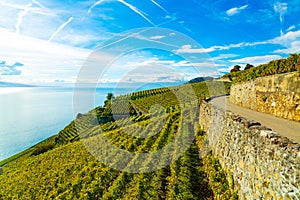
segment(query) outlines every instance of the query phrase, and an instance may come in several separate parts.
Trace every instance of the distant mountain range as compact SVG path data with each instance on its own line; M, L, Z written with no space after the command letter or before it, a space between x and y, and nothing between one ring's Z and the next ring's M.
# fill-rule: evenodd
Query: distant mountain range
M37 87L33 85L20 84L20 83L3 82L0 82L0 87Z
M214 80L214 78L212 77L198 77L186 82L182 81L172 82L156 82L150 83L144 82L146 83L138 82L126 83L122 84L113 82L111 83L103 83L97 86L97 87L104 88L113 88L118 87L131 88L139 85L138 90L144 90L156 88L161 87L168 87L181 85L187 83L194 83L201 82L209 80ZM59 86L68 87L74 87L74 84L66 84L68 83L60 84L56 84L45 86L46 85L41 86L25 84L8 82L1 82L0 80L0 88L3 87L55 87ZM89 84L81 84L82 87L89 87ZM94 84L90 86L94 87Z
M214 78L212 77L198 77L193 79L192 78L189 82L188 80L188 83L195 83L202 82L210 80L214 80Z

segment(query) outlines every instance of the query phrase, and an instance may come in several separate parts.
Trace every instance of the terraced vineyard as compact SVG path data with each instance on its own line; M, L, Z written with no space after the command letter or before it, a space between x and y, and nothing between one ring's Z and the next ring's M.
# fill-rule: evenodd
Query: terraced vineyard
M230 88L230 83L226 82L209 81L207 82L203 82L165 88L160 88L147 90L119 96L101 112L102 116L111 116L112 114L117 115L122 115L129 114L130 116L138 114L144 114L149 112L150 108L154 105L160 105L167 113L175 111L177 108L181 107L185 104L196 102L200 103L202 99L212 96L217 96L223 94L229 94Z
M204 158L199 158L199 149L205 140L205 135L199 130L198 123L197 102L186 102L181 107L173 101L165 104L165 110L155 110L147 114L136 114L129 117L116 120L101 124L95 123L92 112L80 116L57 135L55 147L37 155L22 155L17 159L7 163L3 167L3 172L0 176L0 199L237 199L232 183L227 181L226 174L222 169L216 158L209 154ZM99 157L99 159L109 160L112 168L95 159L102 148L106 148L108 144L103 142L105 137L115 146L119 149L137 153L130 160L126 159L116 151L109 151L106 157ZM163 96L168 100L168 91L158 92L152 90L144 93L152 95L131 100L138 106L142 102L146 103L145 110L155 103L158 96ZM191 143L187 145L187 149L177 158L182 148L186 145L185 141L190 139ZM123 171L115 170L116 166L125 166ZM167 147L162 150L160 155L151 154L163 148ZM130 173L130 171L136 170L144 173ZM76 130L80 130L80 141L78 137ZM165 111L172 106L172 112ZM206 96L201 94L196 96ZM148 157L143 157L147 153ZM171 161L170 165L166 164ZM156 98L149 98L155 96Z
M217 96L221 94L229 94L230 83L226 82L216 82L210 81L208 82L196 83L173 87L147 90L119 96L113 102L108 104L103 111L99 111L101 107L96 108L85 115L80 115L81 119L76 124L73 122L69 124L66 128L59 132L58 139L64 143L80 139L78 137L77 131L81 132L92 127L99 122L104 123L120 119L129 119L136 122L146 117L149 112L150 108L154 105L159 105L163 108L165 112L170 113L179 110L185 106L197 102L199 103L203 99L210 96ZM97 115L98 121L94 119L93 115Z

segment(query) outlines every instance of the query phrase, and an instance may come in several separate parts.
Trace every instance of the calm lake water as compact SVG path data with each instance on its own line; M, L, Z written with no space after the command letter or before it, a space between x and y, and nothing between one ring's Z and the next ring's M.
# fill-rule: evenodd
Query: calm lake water
M10 87L0 87L0 160L7 158L28 148L57 133L70 123L77 114L78 113L73 113L73 88L67 88L29 87L22 87L18 88ZM133 91L130 87L113 89L114 88L97 88L95 95L95 104L90 108L79 109L80 113L84 113L96 106L102 105L108 92L113 92L116 96L122 94L153 88L165 87L175 85L173 82L169 84L147 84L142 87L134 87ZM96 90L82 90L83 100L85 96L85 92L93 92Z
M39 142L57 133L72 121L73 117L73 111L72 107L73 97L73 88L0 88L0 161L6 158L30 147ZM108 92L112 92L113 89L105 88L97 92L96 105L102 105ZM82 110L83 113L89 110Z

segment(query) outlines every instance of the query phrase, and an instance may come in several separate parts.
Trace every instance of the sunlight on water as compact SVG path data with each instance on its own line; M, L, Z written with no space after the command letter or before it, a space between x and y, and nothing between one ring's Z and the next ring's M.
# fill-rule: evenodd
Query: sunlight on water
M23 87L0 87L0 161L30 147L43 140L51 136L56 134L71 122L71 120L79 113L73 113L73 88L67 88L57 87L53 88L47 87L33 87L29 88ZM120 88L97 88L97 90L86 89L80 91L80 95L84 101L87 96L87 92L95 91L94 98L94 105L90 105L93 107L86 107L79 108L78 112L84 113L97 106L102 105L108 92L112 92L116 95L133 92L131 90ZM155 85L151 84L138 88L134 87L136 91L146 89L161 87L161 85Z
M0 87L0 95L5 94L15 93L27 90L31 90L35 88L18 87Z

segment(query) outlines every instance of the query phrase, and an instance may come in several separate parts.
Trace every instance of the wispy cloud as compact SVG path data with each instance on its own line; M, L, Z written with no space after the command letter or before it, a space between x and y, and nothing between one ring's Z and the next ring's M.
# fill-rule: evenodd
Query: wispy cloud
M16 33L20 33L20 27L23 21L23 19L29 12L32 5L31 1L30 3L27 4L24 9L19 12L18 15L17 22L15 26L16 32Z
M163 7L155 1L154 0L150 0L150 1L162 10L166 13L168 14L168 11Z
M158 40L166 37L162 35L158 35L150 37L150 39L154 40Z
M273 52L278 53L283 53L287 54L294 53L300 53L300 30L296 30L298 31L291 31L285 34L268 41L272 44L278 44L284 47L283 49L278 49Z
M282 53L287 54L296 53L300 53L300 41L295 41L291 42L287 48L283 49L279 49L274 51L276 53Z
M123 4L129 8L137 14L139 15L151 24L151 25L156 26L155 24L142 13L143 12L139 10L139 9L132 5L128 3L123 0L118 0L119 2Z
M99 0L93 4L88 10L88 14L90 14L93 8L97 6L98 5L99 5L105 1L103 0Z
M156 37L158 36L154 36L154 38L149 38L142 35L141 34L141 33L145 32L143 31L144 32L140 32L137 34L132 35L132 37L136 37L134 38L145 41L154 42L154 43L163 45L175 48L176 50L179 46L171 42L163 42L158 40L158 38L161 36Z
M189 80L196 77L200 76L200 73L206 73L209 75L213 75L217 71L215 63L205 61L201 62L194 63L184 60L162 60L158 58L152 58L144 58L137 60L121 63L114 63L113 67L120 68L121 65L125 69L130 71L129 76L126 78L131 81L138 82L152 81L153 82L172 82L180 80ZM147 76L144 75L147 74Z
M39 2L35 0L31 0L32 4L29 11L32 13L35 13L47 16L55 16L54 12L49 9ZM26 6L31 3L28 3L24 8L24 5L15 4L13 3L9 3L4 1L0 1L0 5L3 6L17 9L22 10L19 12L21 12L26 9ZM37 7L33 7L33 5L37 5Z
M77 31L79 32L73 33L67 33L62 36L59 37L59 41L70 45L72 46L83 47L87 47L95 46L101 42L102 41L108 40L112 35L104 34L104 33L100 36L98 36L93 34Z
M280 17L280 22L282 23L284 20L284 16L287 11L288 7L287 3L276 2L274 5L274 8L275 12L279 13Z
M11 76L12 75L19 75L21 74L21 70L17 68L24 66L22 65L24 64L17 62L15 62L15 63L11 65L6 63L6 61L0 61L0 74L3 75Z
M4 1L0 1L0 5L3 6L13 8L15 8L23 10L24 8L24 6L22 5L15 4L6 2Z
M177 53L187 53L191 54L202 53L208 53L216 51L220 51L229 50L234 48L251 47L259 45L264 45L269 44L280 45L285 48L275 50L274 53L283 53L287 54L294 53L299 53L300 51L300 30L296 30L298 31L291 31L278 37L263 41L255 42L243 42L235 44L231 44L222 46L213 46L206 48L192 48L192 46L188 44L184 45L180 48L175 51Z
M245 57L240 59L230 60L230 62L235 63L241 64L245 64L249 63L255 65L263 64L275 59L279 59L282 57L278 55L263 55L265 56L261 56Z
M291 26L287 29L286 30L286 31L290 31L295 29L296 27L297 26L293 25Z
M263 41L261 42L243 42L235 44L231 44L223 46L214 46L206 48L192 48L192 46L187 44L188 45L184 45L179 49L174 52L179 53L206 53L223 50L229 50L233 48L237 48L253 46L267 44L269 43L267 41Z
M238 54L221 54L216 57L211 58L214 60L220 60L224 59L231 58L239 56Z
M238 7L234 7L227 10L226 13L228 16L232 16L237 14L240 13L240 12L248 7L248 5L243 5L245 6Z
M291 31L283 35L270 40L269 41L270 43L284 45L282 46L287 46L292 42L298 40L299 42L300 38L300 30L296 30L298 31Z
M13 82L41 84L42 83L50 83L57 79L61 79L68 80L68 82L74 81L79 70L83 62L91 52L90 50L68 46L60 44L47 42L47 41L25 36L0 28L0 44L1 59L5 60L10 66L16 63L16 58L19 63L25 64L22 68L22 73L18 76L10 76L8 77L2 76L3 81ZM51 70L54 72L45 72L42 70ZM19 67L15 68L19 70Z
M38 1L36 0L32 0L32 4L33 3L39 6L40 8L47 9L45 6Z
M206 48L192 48L192 46L187 44L188 45L184 45L179 49L174 52L179 53L206 53L210 52L215 51L215 48L214 47Z
M284 16L287 11L288 7L287 3L281 2L283 3L279 2L277 2L274 4L274 8L275 12L279 13L279 17L281 25L280 34L283 35L282 25L284 21Z
M72 22L73 18L74 17L70 17L69 19L60 26L59 27L51 36L48 41L54 40L52 39L63 29L71 22Z
M276 50L273 52L278 53L296 53L300 51L300 30L296 30L298 31L291 31L287 33L282 35L265 41L255 42L244 42L236 44L232 44L224 46L215 46L208 48L207 47L207 51L212 50L210 51L223 50L228 50L232 48L250 47L253 46L271 44L280 45L284 47L286 47L286 49Z

